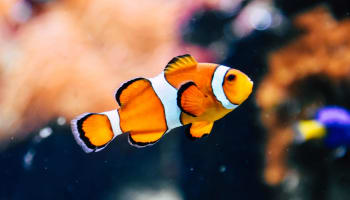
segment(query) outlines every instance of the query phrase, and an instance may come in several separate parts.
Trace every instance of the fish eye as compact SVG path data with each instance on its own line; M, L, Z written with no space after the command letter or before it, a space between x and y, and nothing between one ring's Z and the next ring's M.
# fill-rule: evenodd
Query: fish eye
M228 81L231 81L235 79L237 77L233 74L230 74L227 78Z

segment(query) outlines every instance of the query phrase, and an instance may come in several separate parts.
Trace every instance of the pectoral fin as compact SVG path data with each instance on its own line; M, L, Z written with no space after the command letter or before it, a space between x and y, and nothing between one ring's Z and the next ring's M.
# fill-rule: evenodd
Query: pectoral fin
M187 135L193 140L201 138L206 136L209 135L212 129L214 123L212 122L202 121L200 122L195 122L191 124L189 130L187 131Z
M208 99L199 89L194 82L188 82L184 84L183 84L178 91L177 101L178 105L182 111L183 112L194 117L198 117L199 116L206 111L208 104Z

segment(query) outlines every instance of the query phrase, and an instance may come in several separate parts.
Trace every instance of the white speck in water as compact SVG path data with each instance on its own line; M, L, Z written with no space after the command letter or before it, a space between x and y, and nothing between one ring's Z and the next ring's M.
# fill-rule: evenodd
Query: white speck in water
M219 168L219 172L224 173L226 170L226 166L225 165L221 165Z
M23 23L27 21L31 18L32 14L32 9L30 5L27 1L17 1L11 9L11 16L13 20L19 23Z
M57 124L62 126L62 125L66 124L66 119L63 117L58 117L57 120Z
M345 155L347 151L346 147L342 146L340 147L339 147L335 150L334 154L335 158L341 158L345 156L343 155Z
M253 8L251 12L249 20L252 27L253 28L257 30L265 30L269 28L272 22L272 17L270 12L266 8L256 6L258 7Z
M292 192L296 190L300 182L300 177L298 173L294 171L291 171L287 176L283 183L286 190L290 192Z
M191 166L190 171L194 171L194 168L192 167Z
M162 183L164 184L160 186L161 189L155 189L151 187L147 186L136 186L130 187L130 186L122 190L117 194L113 197L110 199L127 200L147 200L151 199L164 200L180 200L184 199L182 196L181 191L177 188L173 186L166 183Z
M46 128L41 129L39 133L39 134L41 138L46 138L50 136L52 134L53 130L49 127L44 127Z
M31 149L24 155L23 160L23 165L25 169L29 169L31 167L33 160L33 159L35 155L35 151Z

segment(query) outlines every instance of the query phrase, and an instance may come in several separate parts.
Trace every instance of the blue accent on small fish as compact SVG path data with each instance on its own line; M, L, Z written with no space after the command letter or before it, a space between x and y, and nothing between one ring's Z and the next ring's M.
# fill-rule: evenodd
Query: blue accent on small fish
M327 106L318 110L316 114L315 119L326 127L327 131L327 134L324 140L326 146L330 147L331 148L336 148L342 146L350 147L350 112L346 109L342 107L336 106Z

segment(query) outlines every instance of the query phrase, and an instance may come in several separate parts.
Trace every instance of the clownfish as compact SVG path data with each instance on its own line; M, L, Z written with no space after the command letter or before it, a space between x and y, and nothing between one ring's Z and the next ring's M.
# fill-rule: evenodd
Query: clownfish
M113 110L100 113L86 113L79 116L71 121L71 126L74 137L77 142L86 153L95 152L102 150L117 136L123 133L128 133L128 139L130 144L137 147L143 147L154 144L164 135L174 128L190 124L188 135L194 139L200 138L206 135L210 134L214 122L229 113L246 100L252 91L253 83L249 77L240 71L221 65L210 63L199 63L190 55L186 54L181 56L174 57L167 65L162 73L153 78L136 78L125 83L118 89L115 95L116 100L119 105L118 109Z

